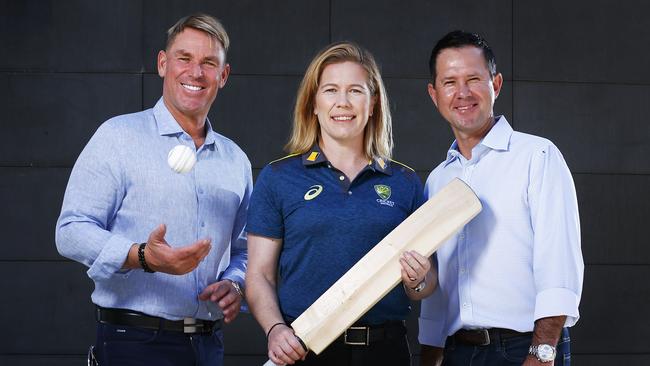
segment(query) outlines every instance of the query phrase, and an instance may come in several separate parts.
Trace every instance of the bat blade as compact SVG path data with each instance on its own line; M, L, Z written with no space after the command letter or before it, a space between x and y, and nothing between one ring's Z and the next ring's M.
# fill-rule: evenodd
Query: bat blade
M324 293L290 325L296 334L310 350L317 354L321 352L390 291L401 281L401 268L399 258L403 252L413 250L425 256L430 256L446 241L481 211L481 203L472 190L462 180L455 178L393 230ZM263 366L273 366L273 362L269 361Z

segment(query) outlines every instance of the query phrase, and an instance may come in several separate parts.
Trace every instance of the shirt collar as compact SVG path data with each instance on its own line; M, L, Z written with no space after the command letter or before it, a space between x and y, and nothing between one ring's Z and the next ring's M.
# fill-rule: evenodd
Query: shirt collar
M392 175L391 162L391 161L380 157L376 157L370 162L369 166L376 171L380 172L387 175Z
M303 165L308 166L320 164L328 162L327 158L322 151L317 143L316 143L306 152L302 156L302 161ZM392 171L390 165L390 161L380 157L378 157L373 159L368 163L368 167L374 171L377 171L387 175L392 175Z
M175 119L164 103L162 96L153 108L153 111L159 134L162 135L172 135L187 134ZM204 145L210 145L215 144L216 140L215 137L215 133L208 118L207 117L205 122L206 136Z
M507 151L509 148L509 143L513 132L512 128L504 116L501 115L496 117L496 121L494 125L488 133L474 149L481 149L480 145L485 148L502 151ZM447 153L447 156L445 162L445 166L457 159L461 155L456 140L454 140Z
M316 142L306 153L302 154L302 161L303 165L308 166L329 162Z
M508 151L510 139L513 132L512 128L504 116L497 116L495 124L481 142L481 144L493 150Z

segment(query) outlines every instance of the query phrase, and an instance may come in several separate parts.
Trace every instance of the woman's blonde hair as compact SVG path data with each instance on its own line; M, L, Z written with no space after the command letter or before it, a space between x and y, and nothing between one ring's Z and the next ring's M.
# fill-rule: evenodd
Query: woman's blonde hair
M387 95L379 70L373 56L366 50L353 42L338 42L330 45L321 50L312 61L306 71L298 91L294 112L292 131L289 141L285 146L285 150L290 153L305 153L318 141L320 130L317 117L314 113L315 103L315 96L318 88L321 75L326 66L349 61L355 62L364 68L368 76L368 85L370 92L376 99L372 112L364 131L364 153L369 158L381 157L387 159L391 157L393 145L391 117Z

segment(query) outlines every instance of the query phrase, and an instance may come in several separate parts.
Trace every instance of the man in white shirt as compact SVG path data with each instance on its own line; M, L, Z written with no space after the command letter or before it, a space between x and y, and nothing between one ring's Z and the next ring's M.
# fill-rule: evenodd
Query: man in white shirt
M454 31L442 38L433 49L430 60L432 79L428 91L439 112L449 123L456 139L451 146L446 159L427 178L425 193L430 197L456 176L472 187L483 204L483 211L438 251L439 290L422 302L419 339L423 346L421 365L470 365L474 366L517 365L568 365L570 361L568 330L579 318L578 307L582 289L584 267L580 246L579 220L575 190L570 172L560 152L552 142L546 139L514 131L504 116L494 116L493 107L503 82L503 76L497 72L493 53L486 41L476 34Z

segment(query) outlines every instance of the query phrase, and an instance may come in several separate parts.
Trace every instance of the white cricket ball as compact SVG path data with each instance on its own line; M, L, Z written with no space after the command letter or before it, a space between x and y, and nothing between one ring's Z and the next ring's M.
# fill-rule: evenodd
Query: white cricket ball
M183 174L188 172L192 169L196 162L196 156L195 151L191 148L185 145L178 145L171 149L168 155L168 163L172 170L173 170L177 173Z

